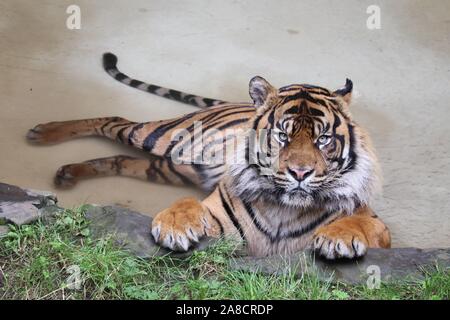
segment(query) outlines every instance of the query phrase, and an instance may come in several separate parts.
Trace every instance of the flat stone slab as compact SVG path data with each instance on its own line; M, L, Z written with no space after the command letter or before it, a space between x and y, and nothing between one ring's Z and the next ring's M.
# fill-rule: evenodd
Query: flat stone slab
M41 215L41 209L50 206L54 206L57 202L56 196L50 192L44 191L39 191L28 189L24 189L11 185L3 183L0 183L0 223L12 223L18 225L28 224L37 220Z
M315 257L314 253L307 251L293 255L287 256L274 256L261 258L249 257L244 257L232 260L232 267L239 270L254 272L260 272L266 274L280 274L290 271L300 276L304 274L314 274L318 275L320 279L325 280L338 281L350 284L364 284L378 276L382 282L391 282L400 280L413 282L422 280L424 277L424 271L431 270L437 265L445 269L450 269L450 248L440 249L396 248L390 249L369 249L366 255L362 258L355 260L342 260L328 261L321 258Z
M90 206L86 213L86 217L90 222L91 235L95 238L100 238L110 234L123 248L142 258L150 258L156 256L170 255L173 257L185 257L191 255L194 250L204 250L215 240L206 238L201 240L195 247L184 253L175 252L161 247L155 243L151 234L151 228L152 218L129 209L117 206Z

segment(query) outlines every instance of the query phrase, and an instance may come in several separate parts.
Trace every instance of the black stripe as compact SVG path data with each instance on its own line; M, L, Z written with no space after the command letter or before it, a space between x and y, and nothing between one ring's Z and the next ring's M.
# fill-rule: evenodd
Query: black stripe
M217 103L226 103L226 102L219 100L212 99L190 94L186 95L186 94L182 92L177 90L164 88L154 85L150 85L147 91L156 94L155 91L161 88L166 89L167 93L163 95L158 95L168 99L183 103L189 104L198 107L210 107ZM199 105L195 99L201 99L205 105Z
M190 94L185 94L185 95L182 101L183 103L190 104L191 99L193 99L197 96Z
M309 108L309 113L313 116L320 117L324 117L325 115L321 110L314 108Z
M297 90L302 89L301 87L308 89L313 89L309 91L315 92L317 90L322 94L329 96L331 95L331 92L327 89L319 86L307 84L292 84L294 85L289 85L281 88L280 87L279 92L284 92L292 90Z
M301 89L300 85L296 84L291 84L293 85L290 85L279 88L279 92L284 92L293 90L297 90Z
M300 109L299 110L299 106L297 105L296 105L292 107L285 111L287 112L284 113L289 114L298 114Z
M169 170L179 178L183 183L184 184L188 186L190 185L194 185L194 183L189 179L177 171L176 170L171 160L170 159L166 159L168 166Z
M137 87L143 84L144 84L144 82L137 80L133 79L130 83L129 85L132 87L136 88Z
M298 114L299 113L301 115L308 115L309 113L309 109L307 104L306 101L301 101L299 108Z
M203 164L193 163L192 166L198 175L199 175L200 179L200 183L203 185L206 181L210 179L210 177L205 172L205 168Z
M206 132L209 128L215 124L220 123L224 117L225 117L231 114L242 112L248 112L246 111L241 111L243 110L238 111L234 111L232 110L236 108L219 108L218 110L207 114L206 116L198 120L203 124L201 125L207 124L214 120L218 120L218 122L216 122L212 125L209 125L205 128L203 128L203 132ZM194 124L191 125L191 126L186 129L190 132L194 129ZM223 114L231 110L232 112L228 114Z
M113 118L109 120L101 126L100 130L103 135L105 135L104 130L104 128L110 124L115 121L118 121L119 118L117 117L113 117Z
M218 127L217 130L219 130L219 131L233 126L237 125L241 123L246 122L249 120L245 118L246 119L239 119L228 122L227 123L223 125Z
M142 128L146 123L142 123L135 125L133 128L130 132L128 136L128 143L129 145L133 145L132 138L134 136L135 132L136 131Z
M169 91L168 95L163 96L167 98L180 102L189 104L198 107L210 107L216 105L214 104L222 103L226 103L226 102L218 100L208 98L200 97L202 96L190 95L184 98L181 97L186 94L180 91L172 89L169 89ZM199 105L196 101L196 99L201 99L201 101L206 105Z
M341 124L342 123L340 118L338 114L335 112L333 112L335 122L334 120L334 122L332 130L333 130L333 134L337 133L336 132L336 130Z
M269 232L265 227L263 227L259 220L258 220L254 211L250 203L244 200L242 200L243 203L245 208L251 219L253 224L255 225L257 229L270 239L271 243L277 242L279 239L275 236L270 233Z
M119 142L124 143L123 137L124 139L123 133L125 130L129 128L129 126L128 126L126 127L125 127L121 129L117 132L117 137L119 141Z
M117 132L116 139L119 138L119 141L122 142L123 142L121 137L118 135L120 134L125 130L130 127L130 123L128 121L127 123L117 124L114 125L109 128L109 132L112 137L113 131L115 129L120 127L124 127L123 128L118 130Z
M253 124L253 128L255 131L258 127L259 123L262 119L263 117L267 115L268 112L270 112L268 119L268 123L270 124L270 128L274 127L273 126L274 118L274 114L280 104L277 105L272 107L273 108L268 108L264 113L256 117ZM265 128L267 127L266 125Z
M124 74L120 72L115 76L115 78L116 80L121 81L125 79L129 79L127 78L129 77Z
M277 108L273 108L271 113L269 115L268 119L269 127L272 128L274 127L274 114Z
M122 123L116 124L110 127L109 130L111 131L116 128L119 127L124 126L128 126L131 124L128 122L126 123Z
M264 115L266 114L264 113L265 114L258 115L254 121L253 125L253 129L256 130L259 124L259 123Z
M219 117L223 117L234 113L231 113L226 115L222 115L227 111L238 112L249 112L254 111L254 108L248 106L242 105L239 105L235 106L225 106L219 107L212 109L214 111L208 110L202 111L202 113L208 112L209 116L206 117L201 120L206 122L214 120ZM210 115L209 112L213 112Z
M219 114L216 116L210 119L209 118L207 122L204 123L208 125L204 130L205 133L209 128L213 127L225 118L231 116L231 115L242 114L253 112L253 110L240 110L234 111L236 110L231 109L232 112L225 114ZM218 120L213 123L209 123L214 120ZM249 117L244 118L248 121ZM228 109L225 111L230 111L230 109Z
M204 111L192 114L194 115L197 114L197 115L201 113L202 114L206 112L206 116L202 117L196 121L203 123L207 123L213 119L218 117L219 116L223 113L230 110L235 108L233 106L232 108L228 108L220 109L217 111ZM163 156L167 157L170 156L171 153L173 149L180 141L172 141L165 151L165 155ZM186 141L182 144L180 148L183 149L186 145L190 143L193 148L194 146L193 142L196 137L197 136L192 136L190 140ZM194 123L189 126L189 127L185 128L186 131L191 132L195 129L195 125ZM202 134L203 134L207 131L209 127L205 128L202 128Z
M182 93L181 92L176 90L170 89L169 91L170 99L181 102L183 102L183 100L181 98Z
M203 98L203 102L209 107L209 106L213 106L219 104L226 103L226 102L219 100L212 99L208 98Z
M225 117L233 114L250 112L252 110L242 111L234 111L225 115L221 114L231 109L227 108L223 110L221 109L217 112L210 114L209 113L203 118L196 120L202 123L207 123L220 116L221 115ZM219 118L217 122L209 125L205 128L202 128L201 134L203 135L211 128L213 128L220 131L231 126L235 124L239 124L241 122L248 121L248 118L242 119L235 123L226 123L225 125L218 127L214 127L219 123L223 122L223 118ZM193 135L190 140L186 141L181 145L179 149L183 150L185 146L190 143L192 148L195 148L194 142L198 135ZM179 141L172 141L168 148L167 148L165 152L165 157L170 156L170 154ZM194 123L184 130L192 132L194 128ZM209 135L205 137L206 139Z
M241 226L235 216L229 205L225 199L220 186L218 188L222 204L228 216L232 222L235 228L238 230L241 237L244 241L246 240L245 235L243 231Z
M172 183L173 185L173 181L172 181L166 177L164 173L158 168L156 166L156 160L153 160L155 161L150 160L150 167L147 169L146 174L147 172L147 177L150 178L151 170L153 170L153 172L160 176L163 181L169 184ZM161 159L158 159L159 166L161 166L161 163L165 160Z
M314 221L303 227L294 231L291 231L287 234L283 236L282 235L282 239L295 238L300 237L308 233L316 228L321 224L335 212L333 211L329 211L324 213L324 214Z
M350 135L349 144L350 142L349 151L349 156L350 160L349 164L346 169L348 171L347 172L351 170L355 167L357 159L357 155L355 151L354 152L355 146L355 141L354 126L349 124L348 127L349 137Z
M207 164L206 165L208 170L211 170L216 169L223 166L223 164L219 164L210 166ZM205 148L206 150L206 147Z
M238 111L228 114L224 115L216 121L212 123L209 123L208 126L203 129L203 132L207 132L210 128L214 129L221 130L221 128L225 129L235 125L237 125L243 122L248 122L248 117L247 117L240 119L233 120L228 122L224 122L224 118L235 114L252 112L250 111ZM217 127L216 126L223 122L225 124L224 125Z
M337 128L342 124L342 122L340 118L338 113L333 111L334 121L334 123L332 129L333 135L336 141L339 141L339 143L341 147L341 151L339 155L337 155L337 158L332 160L338 161L339 168L340 167L341 167L345 159L343 157L343 152L345 148L345 137L342 135L336 133Z
M143 143L143 149L146 151L151 152L155 145L158 139L163 136L166 132L182 123L183 122L195 116L195 112L190 114L186 115L181 118L174 120L168 123L162 125L151 132L145 139Z
M302 99L306 99L309 95L306 91L302 90L294 94L287 96L283 99L283 103L287 103L292 101Z
M328 106L326 102L322 99L312 97L307 91L302 90L302 91L299 92L295 94L288 96L283 99L283 103L287 103L296 100L303 99L308 101L312 103L318 104L328 108Z
M332 212L327 212L321 216L316 220L305 226L297 230L288 232L287 234L282 236L278 234L274 236L261 224L256 215L250 203L243 200L244 207L258 230L268 237L271 243L278 242L290 238L295 238L300 237L313 230L321 224L328 218L334 213Z
M167 184L173 184L173 181L172 181L165 176L163 172L155 167L154 170L157 175Z
M148 85L147 90L149 92L158 95L155 92L162 87L154 85Z

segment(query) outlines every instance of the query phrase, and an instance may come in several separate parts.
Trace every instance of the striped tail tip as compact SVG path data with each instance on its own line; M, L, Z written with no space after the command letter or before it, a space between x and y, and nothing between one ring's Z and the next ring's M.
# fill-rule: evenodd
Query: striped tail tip
M117 64L118 60L117 56L111 53L104 53L103 56L103 66L106 71L113 69L117 69Z

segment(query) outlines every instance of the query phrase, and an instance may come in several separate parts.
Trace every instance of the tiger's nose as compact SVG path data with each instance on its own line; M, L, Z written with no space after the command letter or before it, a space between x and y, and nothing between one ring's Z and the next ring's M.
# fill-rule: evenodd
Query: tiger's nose
M314 171L315 170L309 167L290 167L289 166L288 171L296 180L301 181L305 179L309 176L310 176Z

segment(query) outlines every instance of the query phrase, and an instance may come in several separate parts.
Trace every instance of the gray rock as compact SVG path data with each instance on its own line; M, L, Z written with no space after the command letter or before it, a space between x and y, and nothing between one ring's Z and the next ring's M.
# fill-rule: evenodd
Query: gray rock
M313 253L306 251L298 254L285 257L279 256L274 256L261 258L249 257L237 258L232 261L232 268L239 270L254 272L260 272L266 274L278 274L288 272L294 272L300 276L304 274L314 274L318 275L320 279L325 280L338 281L350 284L364 284L368 281L369 276L373 276L378 273L382 282L389 282L401 280L415 282L423 279L425 270L434 268L437 265L445 269L450 268L450 248L442 249L393 248L391 249L369 249L366 256L357 260L345 260L327 261L320 258L315 258Z
M350 284L361 284L366 283L368 277L379 270L380 280L386 282L398 280L404 280L417 281L424 278L423 269L430 268L438 264L445 268L450 268L450 249L431 249L395 248L393 249L370 249L364 258L357 260L349 260L327 261L319 258L315 258L313 253L307 251L288 256L274 256L261 258L251 257L240 257L232 260L231 265L233 269L251 272L259 272L267 274L281 274L289 272L294 272L300 276L304 274L317 274L321 280L339 281ZM193 250L203 250L215 241L211 239L204 239L197 246L186 253L175 253L160 247L154 242L150 234L150 227L152 218L122 207L114 206L91 206L88 210L86 216L91 222L90 226L92 237L98 238L111 234L115 240L126 249L138 256L145 258L169 254L176 257L185 257L190 255Z
M50 224L54 222L56 217L58 213L60 213L65 210L64 209L56 205L49 205L39 209L39 213L41 221L45 224Z
M45 208L49 206L54 206L57 202L56 196L50 192L22 189L16 186L0 183L0 220L4 223L12 223L18 225L28 224L37 220L41 215L41 209Z
M148 258L170 254L171 256L180 258L188 256L195 250L203 250L213 242L213 239L203 239L193 248L189 252L179 253L162 248L155 243L150 233L150 229L152 218L122 207L116 206L90 206L86 213L86 217L90 222L91 237L100 238L110 234L123 248L142 258Z
M0 225L0 239L5 236L6 236L9 231L9 230L8 226Z

